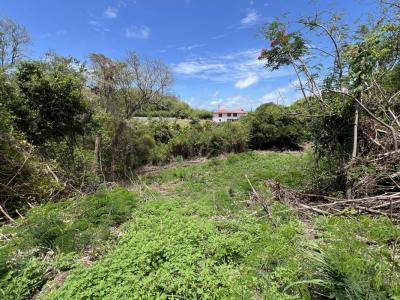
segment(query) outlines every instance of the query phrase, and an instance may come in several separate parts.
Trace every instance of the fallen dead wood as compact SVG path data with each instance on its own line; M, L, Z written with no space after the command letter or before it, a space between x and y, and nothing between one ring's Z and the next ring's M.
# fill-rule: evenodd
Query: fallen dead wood
M264 183L271 191L274 198L289 204L294 210L300 213L307 211L313 212L319 214L334 214L343 213L351 209L360 213L376 215L382 215L387 216L396 221L400 221L400 192L390 192L376 196L353 199L343 199L321 195L304 193L283 185L273 180L269 180Z
M10 222L15 223L16 223L14 219L10 216L4 208L0 205L0 210L3 214Z
M268 203L267 200L262 197L261 197L252 184L247 175L245 175L245 177L247 180L252 190L252 197L254 197L255 202L257 202L261 203L261 205L266 214L270 216L270 212L268 207Z

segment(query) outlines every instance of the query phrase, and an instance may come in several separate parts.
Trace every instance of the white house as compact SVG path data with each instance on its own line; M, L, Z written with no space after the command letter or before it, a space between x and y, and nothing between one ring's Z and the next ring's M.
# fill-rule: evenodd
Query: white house
M234 121L238 120L242 117L248 114L247 113L245 110L241 109L220 109L213 111L213 121L216 122Z

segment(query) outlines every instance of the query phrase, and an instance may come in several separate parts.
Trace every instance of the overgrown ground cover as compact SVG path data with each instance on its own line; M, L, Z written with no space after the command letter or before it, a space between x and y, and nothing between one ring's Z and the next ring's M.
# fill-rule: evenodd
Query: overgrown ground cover
M398 299L400 292L399 240L400 229L385 218L376 219L352 215L311 218L305 224L284 204L271 201L269 215L257 204L250 201L251 188L245 175L264 198L270 195L263 183L268 178L299 189L305 189L310 179L311 156L306 153L264 153L250 152L211 159L202 164L186 167L176 167L140 177L136 185L127 190L118 189L109 193L105 192L76 202L45 205L35 209L19 228L8 228L9 241L6 246L10 253L26 253L35 247L23 247L22 240L37 241L49 230L32 230L55 219L63 230L52 233L49 244L40 240L37 245L45 245L56 253L53 258L47 260L40 256L28 259L26 265L16 267L19 258L15 257L15 264L1 280L5 299L23 299L36 293L45 285L45 289L36 296L42 299L263 299ZM64 281L50 280L45 284L49 268L54 272L72 269ZM88 248L97 253L95 262L88 264L77 258L85 255ZM78 206L93 202L101 204L88 211ZM123 235L118 240L113 235ZM87 244L82 244L86 235ZM123 227L114 228L124 222Z

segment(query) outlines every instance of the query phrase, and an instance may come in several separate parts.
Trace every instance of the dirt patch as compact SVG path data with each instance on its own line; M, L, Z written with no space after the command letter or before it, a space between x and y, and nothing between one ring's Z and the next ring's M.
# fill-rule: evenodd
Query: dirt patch
M49 293L62 285L68 276L70 272L71 271L63 271L65 272L60 272L55 275L52 280L45 285L40 291L31 297L31 300L37 300L42 298Z
M152 183L153 184L149 185L149 188L152 190L158 191L160 194L166 196L171 195L171 184L166 184Z

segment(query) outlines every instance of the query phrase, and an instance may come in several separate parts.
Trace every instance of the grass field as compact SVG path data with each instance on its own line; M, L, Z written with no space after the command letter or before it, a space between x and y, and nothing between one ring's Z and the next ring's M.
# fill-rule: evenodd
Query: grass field
M284 203L270 202L268 216L259 205L250 201L251 188L246 177L266 200L271 196L263 184L266 179L274 179L298 189L305 189L311 178L311 156L306 153L267 153L248 152L209 160L197 165L172 168L141 176L129 190L119 189L74 201L45 205L34 209L28 217L19 227L3 228L2 233L9 238L3 248L2 257L16 257L11 265L4 263L0 285L5 299L23 299L35 295L42 299L330 299L400 299L399 229L386 218L376 219L351 215L343 216L313 217L304 224ZM48 249L55 253L48 258Z

